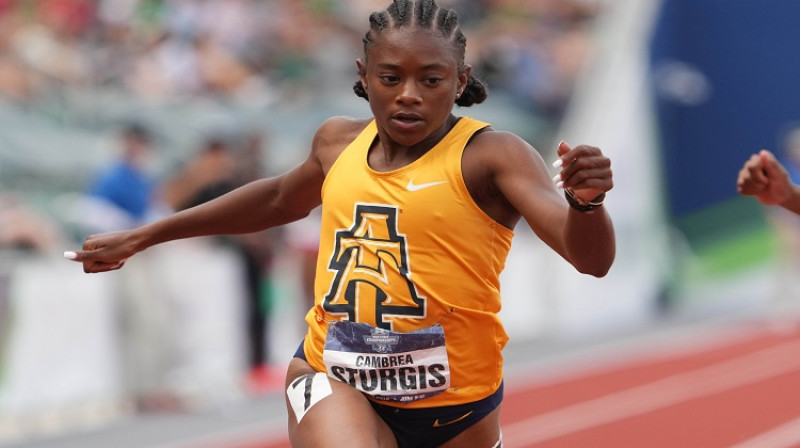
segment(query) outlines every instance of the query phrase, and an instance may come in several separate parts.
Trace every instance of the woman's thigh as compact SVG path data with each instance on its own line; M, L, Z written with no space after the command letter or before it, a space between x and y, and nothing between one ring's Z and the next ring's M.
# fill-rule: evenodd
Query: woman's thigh
M368 401L360 392L346 384L328 378L325 374L316 371L300 358L293 358L288 368L285 395L289 418L288 424L290 440L293 448L311 448L340 446L374 448L397 448L393 433L375 412Z
M440 448L490 448L497 447L501 435L499 421L500 407L496 407L492 412L475 424L465 430L457 436L440 446Z

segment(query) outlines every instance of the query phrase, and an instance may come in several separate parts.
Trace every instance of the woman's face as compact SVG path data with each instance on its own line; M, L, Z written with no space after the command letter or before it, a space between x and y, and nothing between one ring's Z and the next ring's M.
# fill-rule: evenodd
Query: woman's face
M439 133L451 113L456 97L465 88L468 72L458 73L459 62L457 52L447 39L435 31L409 27L384 30L376 39L375 45L369 48L365 62L357 61L362 82L368 95L371 109L379 127L385 131L393 142L401 146L410 147L425 141L427 137L440 138Z

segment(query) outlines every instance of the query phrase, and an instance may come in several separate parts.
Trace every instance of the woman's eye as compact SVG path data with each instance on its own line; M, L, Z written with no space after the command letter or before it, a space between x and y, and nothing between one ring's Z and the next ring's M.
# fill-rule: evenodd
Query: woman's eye
M382 75L380 78L382 82L387 83L394 83L398 82L399 78L397 76L391 75Z
M435 77L431 77L426 80L427 83L431 85L436 85L442 82L442 78Z

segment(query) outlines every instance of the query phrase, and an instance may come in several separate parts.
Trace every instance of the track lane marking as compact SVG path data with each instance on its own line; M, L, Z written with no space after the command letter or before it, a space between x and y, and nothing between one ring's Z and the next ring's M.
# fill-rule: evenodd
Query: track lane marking
M503 426L504 438L510 446L528 446L534 443L553 439L598 426L653 411L683 402L716 394L795 371L800 370L800 357L796 356L800 348L800 342L796 341L782 344L740 357L718 363L714 365L675 375L653 382L535 416Z
M729 448L788 448L800 445L800 418L797 418L773 429L763 433L751 439L735 445Z

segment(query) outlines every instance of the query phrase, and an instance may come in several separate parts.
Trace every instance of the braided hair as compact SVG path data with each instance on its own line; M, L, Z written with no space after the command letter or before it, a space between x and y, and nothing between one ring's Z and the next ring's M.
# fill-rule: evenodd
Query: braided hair
M466 38L459 26L457 13L451 9L439 7L434 0L395 0L386 10L372 13L369 18L370 28L363 38L365 55L369 48L375 45L376 36L388 29L416 26L422 29L438 30L444 36L450 39L458 52L459 68L460 73L465 67ZM488 89L486 84L470 74L467 80L467 84L461 95L456 100L456 105L466 107L483 102L488 97ZM363 84L359 79L352 88L358 97L369 99Z

